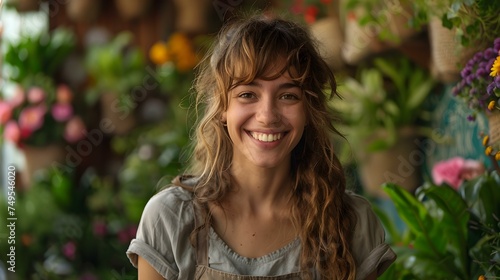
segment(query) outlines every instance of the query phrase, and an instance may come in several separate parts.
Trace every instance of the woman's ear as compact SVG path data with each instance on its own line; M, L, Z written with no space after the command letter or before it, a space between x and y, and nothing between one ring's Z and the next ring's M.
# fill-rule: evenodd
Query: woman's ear
M227 116L226 112L223 112L221 116L221 120L220 118L222 124L225 125L226 125L227 121Z

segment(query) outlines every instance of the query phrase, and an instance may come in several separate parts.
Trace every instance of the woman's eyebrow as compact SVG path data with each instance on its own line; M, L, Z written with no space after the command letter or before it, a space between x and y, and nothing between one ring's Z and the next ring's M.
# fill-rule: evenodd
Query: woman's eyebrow
M295 88L299 88L301 87L297 84L292 82L287 82L280 84L278 87L278 89L286 89ZM257 87L262 88L262 84L258 81L255 80L246 85L249 86L253 86Z

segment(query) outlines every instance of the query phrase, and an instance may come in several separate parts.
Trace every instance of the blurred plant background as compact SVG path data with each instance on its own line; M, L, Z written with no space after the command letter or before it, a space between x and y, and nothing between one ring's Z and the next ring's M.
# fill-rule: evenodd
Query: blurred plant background
M6 274L8 280L31 279L137 279L137 273L124 254L130 241L134 237L143 209L149 198L183 170L189 154L190 129L195 120L190 108L192 97L190 93L197 65L222 23L237 12L254 10L286 15L310 28L322 55L335 73L343 100L331 99L332 110L339 113L337 127L346 137L334 141L347 174L348 187L370 199L386 229L388 240L400 257L381 279L494 279L499 276L499 176L494 170L500 159L489 148L499 144L492 124L482 112L477 112L453 96L452 89L467 79L461 73L467 61L483 47L497 44L499 6L487 1L292 0L282 1L194 1L4 0L0 12L0 29L2 74L0 95L1 169L16 168L15 189L4 172L0 174L2 190L0 205L4 210L13 203L8 194L15 193L16 237L16 273L7 272L8 229L0 228L0 280ZM37 105L44 114L29 114L32 134L25 128L13 129L12 121L18 122L24 109ZM9 212L0 210L0 219L5 221ZM473 113L476 122L462 121ZM488 63L498 54L489 53ZM76 116L80 121L68 124ZM480 65L483 70L492 66Z

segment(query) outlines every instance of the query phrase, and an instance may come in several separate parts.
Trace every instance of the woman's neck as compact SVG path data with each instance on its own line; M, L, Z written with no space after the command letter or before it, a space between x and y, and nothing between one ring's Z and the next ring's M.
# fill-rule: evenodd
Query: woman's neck
M227 197L227 201L231 205L237 205L239 209L249 215L258 215L264 213L274 213L288 207L292 192L292 184L290 176L290 170L289 166L281 166L274 168L266 168L242 166L233 164L231 168L232 185Z

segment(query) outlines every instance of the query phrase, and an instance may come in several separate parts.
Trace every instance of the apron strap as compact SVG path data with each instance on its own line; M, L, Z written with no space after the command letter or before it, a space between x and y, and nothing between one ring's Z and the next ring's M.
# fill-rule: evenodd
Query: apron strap
M196 237L196 251L197 265L208 266L208 226L204 225L206 214L206 207L197 202L193 199L193 203L195 218L195 229L203 225L203 227L197 232Z

